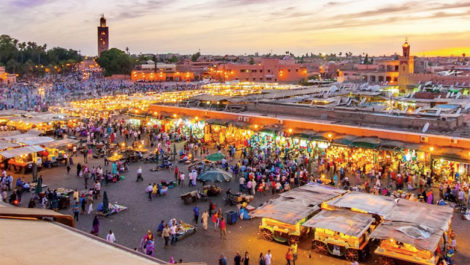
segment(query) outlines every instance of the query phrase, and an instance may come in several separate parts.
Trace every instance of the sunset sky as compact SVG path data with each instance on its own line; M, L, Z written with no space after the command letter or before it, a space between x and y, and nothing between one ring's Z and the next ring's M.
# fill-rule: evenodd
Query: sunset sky
M59 46L81 50L81 54L96 55L96 29L101 14L105 13L110 29L110 47L124 48L129 47L131 53L166 53L170 52L188 54L199 50L204 54L222 54L269 53L282 53L289 51L297 55L309 52L352 52L356 54L364 52L374 55L391 54L399 51L401 44L407 35L412 47L412 53L418 53L439 50L452 52L453 48L470 51L470 1L396 0L336 0L330 1L308 0L39 0L3 0L0 9L0 34L7 34L22 41L32 40L41 43L47 43L48 47Z

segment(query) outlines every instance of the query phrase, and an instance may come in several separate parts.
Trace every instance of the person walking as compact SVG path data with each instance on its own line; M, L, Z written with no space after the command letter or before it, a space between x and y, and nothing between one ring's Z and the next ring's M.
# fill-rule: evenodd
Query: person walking
M106 240L111 243L115 243L116 241L116 239L114 234L111 229L110 231L109 229L109 232L106 237Z
M162 238L164 238L164 243L165 241L164 247L167 248L168 246L168 244L170 236L170 229L168 225L169 224L166 224L164 229L162 231Z
M225 240L226 238L226 222L224 218L222 217L221 217L219 222L220 232L220 238Z
M149 201L153 200L152 199L153 186L149 183L145 190L147 192Z
M285 257L286 259L286 265L291 265L292 259L293 261L293 256L292 252L290 248L289 247Z
M143 181L142 172L142 168L140 165L139 168L137 170L137 175L136 182L140 181L139 180Z
M227 265L227 262L226 257L222 254L221 253L219 260L219 265Z
M271 265L272 263L272 257L271 250L267 250L269 251L267 252L264 258L265 262L266 265Z
M290 247L292 254L292 264L294 265L296 264L297 256L297 251L298 247L297 242L294 241L290 246Z
M263 253L261 252L259 256L259 265L266 265L265 259Z
M76 170L77 168L76 176L79 177L82 167L83 166L79 163L77 163L77 165Z
M209 215L207 210L205 211L204 212L201 217L201 220L203 224L203 229L206 230L208 229L208 221Z
M195 206L193 209L193 211L194 221L196 225L198 224L199 216L199 206Z
M239 252L237 251L235 256L234 259L234 265L241 265L241 262L242 258Z
M249 265L249 260L250 260L249 256L248 251L246 251L242 260L243 264L244 265Z
M98 236L99 232L100 223L97 215L95 215L92 225L92 229L91 234L92 234L96 236Z
M74 218L76 221L80 221L79 220L80 207L79 202L74 202L73 207L72 211L73 209Z
M172 245L176 244L177 239L176 236L176 232L177 226L174 222L170 228L170 234L171 240L170 244Z

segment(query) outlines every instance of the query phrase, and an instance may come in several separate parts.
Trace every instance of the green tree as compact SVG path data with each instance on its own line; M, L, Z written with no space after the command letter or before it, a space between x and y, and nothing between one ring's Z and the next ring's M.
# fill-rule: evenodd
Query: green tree
M191 58L192 61L195 62L198 60L201 55L200 52L196 52L198 53L193 54Z
M109 76L115 74L130 74L134 66L134 60L127 54L123 51L116 48L113 48L109 50L102 52L100 57L96 60L99 65L104 69L104 75Z
M252 65L255 63L254 59L252 56L249 61L249 64Z

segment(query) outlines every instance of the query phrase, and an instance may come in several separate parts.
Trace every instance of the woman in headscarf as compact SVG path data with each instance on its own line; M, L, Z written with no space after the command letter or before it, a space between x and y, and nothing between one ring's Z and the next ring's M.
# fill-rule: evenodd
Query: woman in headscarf
M98 236L100 224L99 220L97 215L95 215L93 222L93 227L91 233L92 234Z

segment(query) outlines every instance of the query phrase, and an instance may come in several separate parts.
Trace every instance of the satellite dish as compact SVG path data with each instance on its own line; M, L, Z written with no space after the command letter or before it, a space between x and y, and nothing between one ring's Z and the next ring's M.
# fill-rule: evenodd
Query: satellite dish
M459 99L461 96L461 92L458 92L456 96L456 99Z
M464 108L465 111L469 109L470 107L470 103L469 103L465 105Z
M451 93L452 92L448 92L446 95L446 98L449 98Z
M437 99L441 99L441 95L438 95Z
M423 108L419 107L418 107L415 112L417 115L421 110Z
M438 111L437 109L436 116L440 116L441 112L441 109L439 109Z
M428 130L430 125L429 122L426 122L426 123L423 128L422 131L422 133L424 133Z
M360 105L364 104L366 100L366 98L363 98L360 103Z
M456 113L456 114L460 114L462 109L460 108L459 107Z
M422 85L421 84L418 86L418 90L421 91Z

